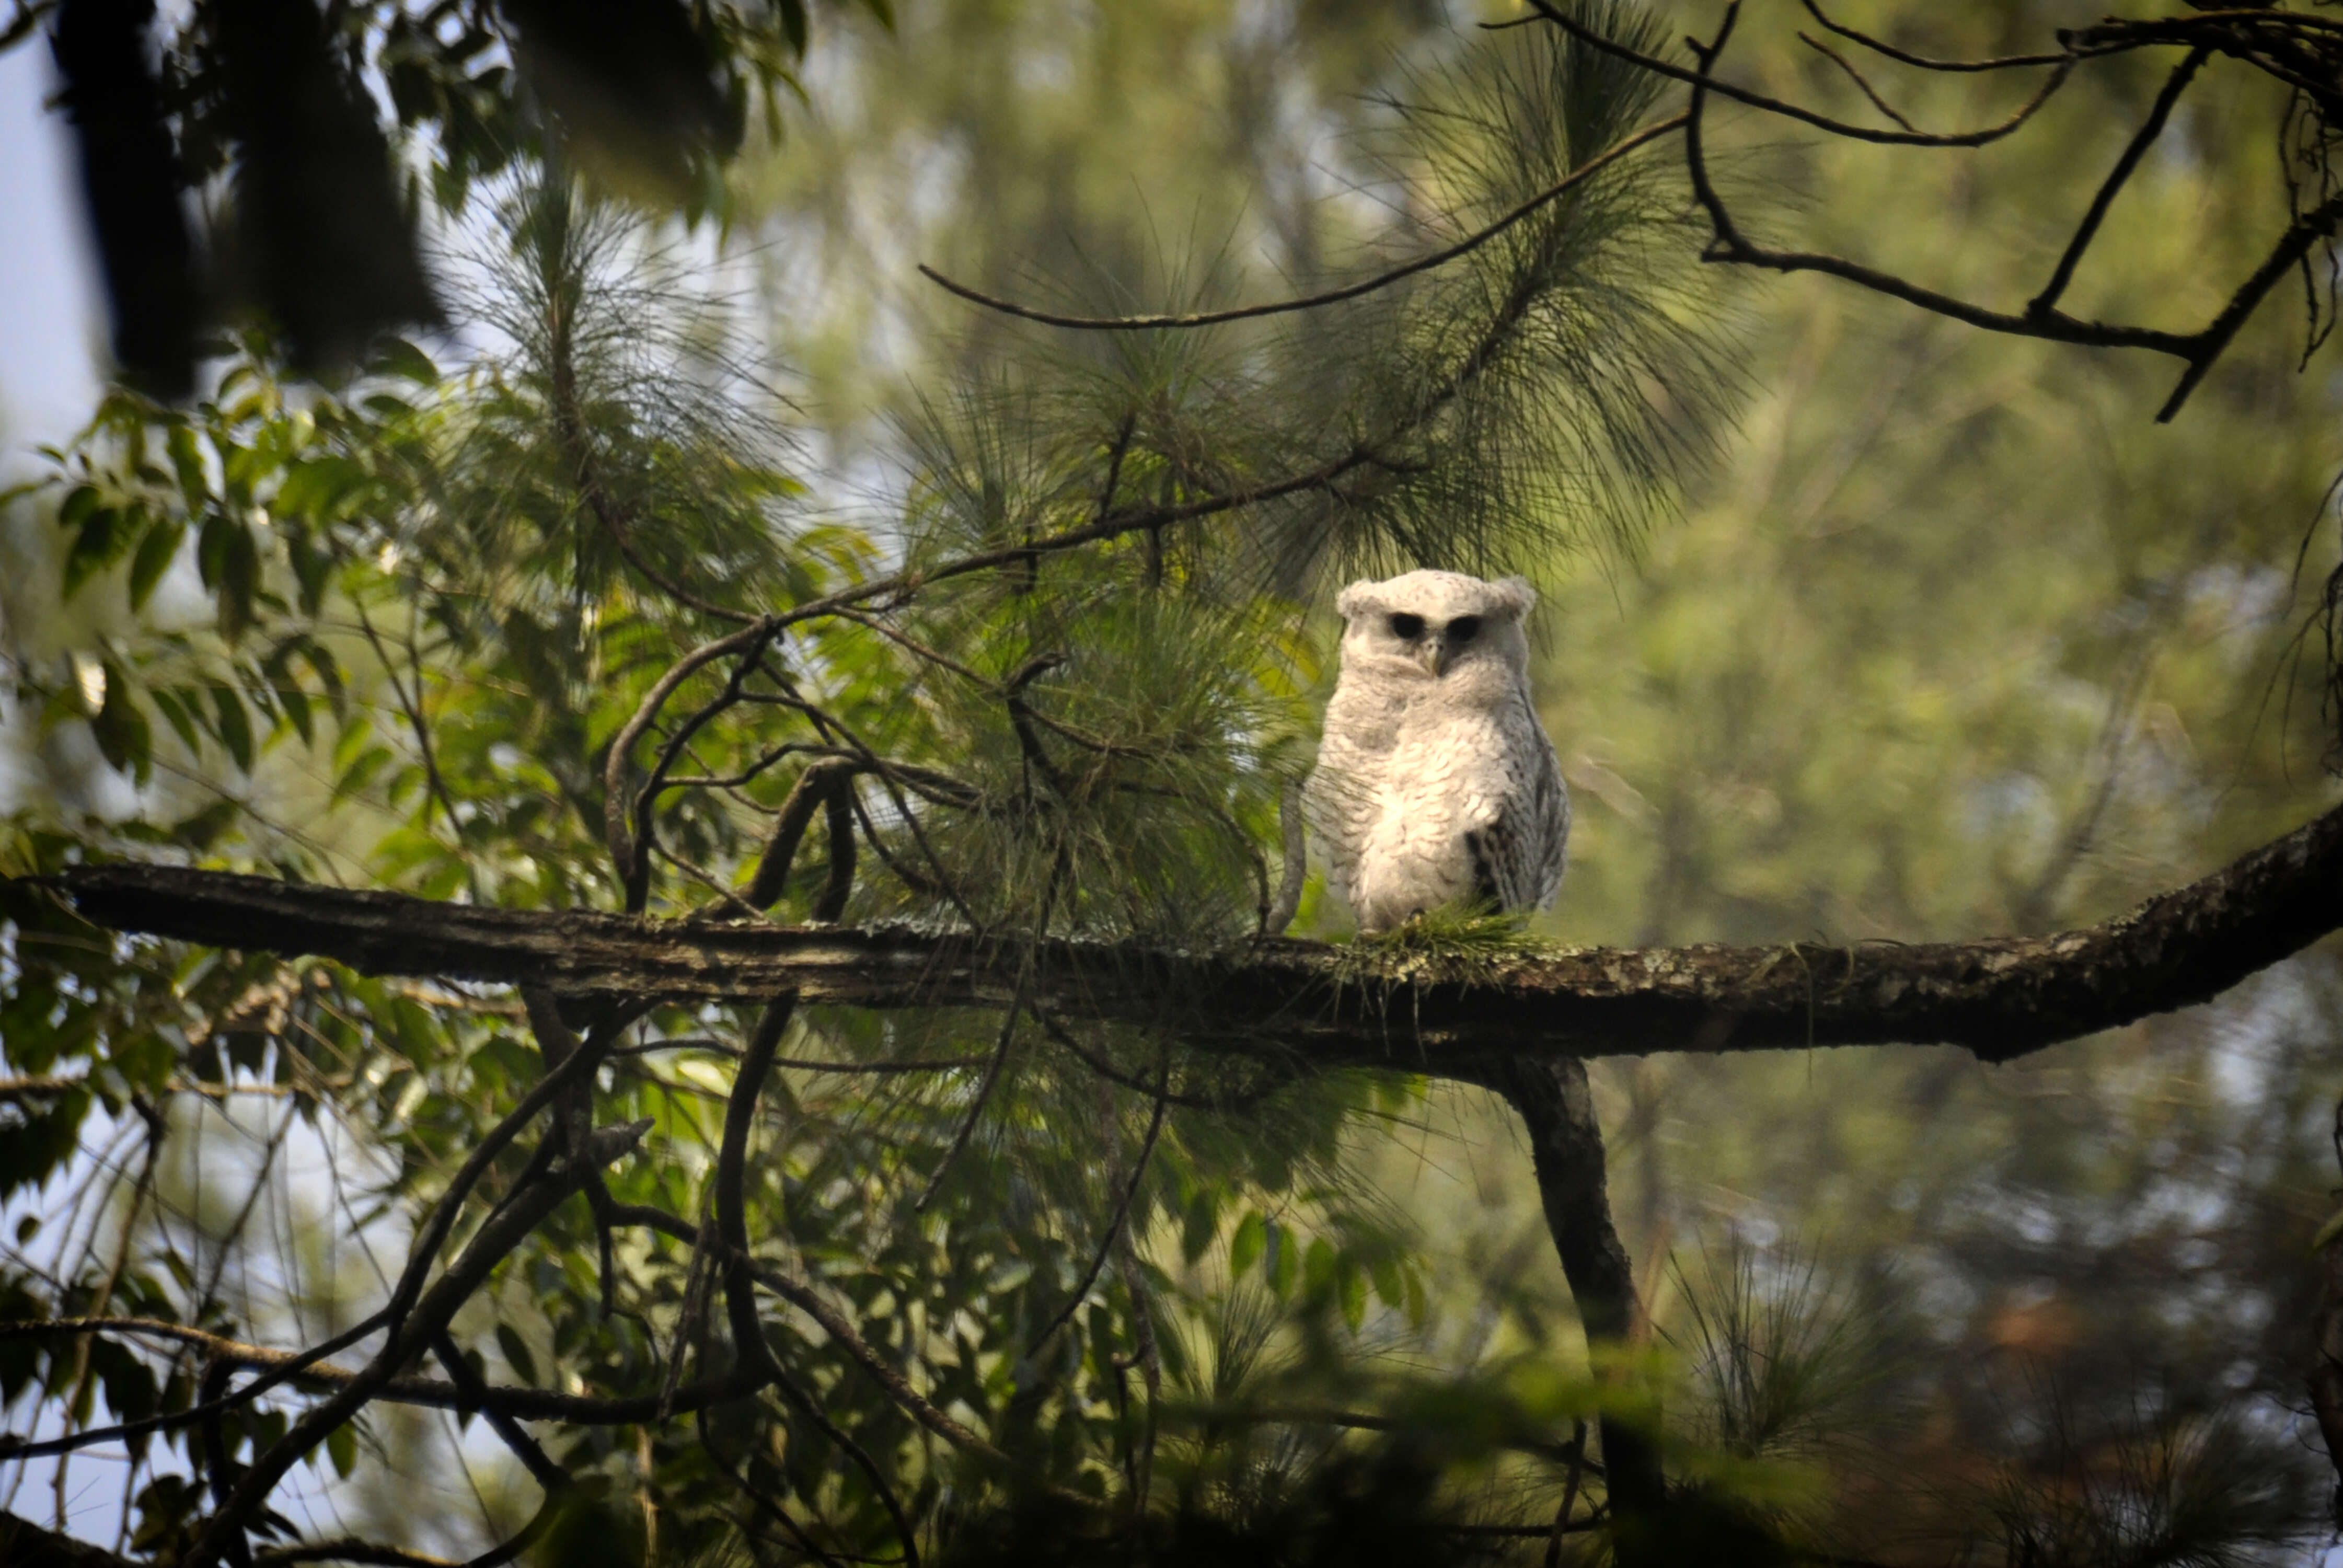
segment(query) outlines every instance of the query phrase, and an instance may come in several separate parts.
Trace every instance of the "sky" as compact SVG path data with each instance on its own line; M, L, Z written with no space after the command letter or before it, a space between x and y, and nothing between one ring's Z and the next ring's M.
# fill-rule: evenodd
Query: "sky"
M79 213L72 154L62 123L43 106L53 85L51 64L37 37L0 55L0 445L12 454L70 434L90 413L98 389L93 351L104 330L92 254Z

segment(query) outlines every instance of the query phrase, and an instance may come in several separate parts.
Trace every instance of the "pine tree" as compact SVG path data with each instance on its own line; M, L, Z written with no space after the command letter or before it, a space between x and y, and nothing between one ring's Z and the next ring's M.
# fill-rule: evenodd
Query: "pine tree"
M136 814L28 814L12 843L5 1035L20 1108L0 1196L69 1170L90 1130L118 1130L117 1211L63 1219L57 1270L0 1273L0 1394L59 1414L18 1462L119 1442L135 1455L136 1553L179 1563L412 1559L368 1543L297 1539L283 1490L301 1464L394 1483L393 1408L476 1413L529 1484L488 1502L507 1533L483 1561L1406 1562L1609 1550L1620 1563L1828 1560L1833 1543L1810 1468L1846 1431L1887 1422L1891 1332L1733 1262L1701 1284L1674 1429L1633 1266L1614 1231L1584 1057L1706 1040L1709 1050L1940 1038L1996 1060L2210 992L2327 933L2341 830L2331 817L2080 947L2014 940L1960 950L1652 950L1623 981L1617 955L1550 950L1472 919L1344 945L1285 938L1332 923L1304 878L1292 809L1327 669L1311 605L1342 577L1430 564L1494 574L1578 553L1629 561L1730 412L1736 363L1694 256L1706 209L1651 146L1672 136L1657 23L1614 0L1583 0L1549 25L1493 30L1403 81L1373 128L1401 214L1287 301L1231 304L1234 266L1174 267L1132 316L1130 274L1067 275L1045 305L940 276L973 324L899 433L905 470L863 524L809 487L803 429L653 225L611 194L674 199L739 138L738 83L778 79L774 43L705 55L658 105L611 107L588 88L631 75L531 5L498 8L532 89L480 123L442 72L391 89L402 117L451 137L445 202L488 205L503 245L435 301L486 347L458 368L279 291L203 399L114 393L37 494L98 653L20 649L18 690L139 789ZM1430 1078L1494 1087L1516 1109L1592 1355L1453 1361L1451 1305L1346 1158L1354 1141L1420 1111ZM2104 1549L2154 1562L2285 1537L2298 1500L2240 1440L2153 1414L2114 1490L1994 1500L2005 1539L2046 1563ZM228 3L208 10L264 254L272 225ZM273 1099L237 1211L212 1212L226 1101ZM271 1236L392 1238L376 1279ZM446 64L396 12L358 24L365 45ZM287 1174L296 1148L334 1153L324 1191ZM65 1549L12 1519L24 1550Z

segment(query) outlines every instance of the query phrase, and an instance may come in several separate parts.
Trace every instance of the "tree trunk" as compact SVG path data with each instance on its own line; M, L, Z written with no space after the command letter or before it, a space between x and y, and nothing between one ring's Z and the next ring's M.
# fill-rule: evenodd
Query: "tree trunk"
M1574 1058L1508 1062L1493 1082L1523 1119L1529 1136L1544 1211L1599 1372L1603 1369L1603 1346L1625 1347L1642 1313L1632 1269L1614 1225L1607 1199L1604 1152L1584 1065ZM1616 1556L1623 1568L1652 1563L1652 1544L1666 1499L1655 1434L1606 1413L1598 1424L1606 1483L1616 1533Z

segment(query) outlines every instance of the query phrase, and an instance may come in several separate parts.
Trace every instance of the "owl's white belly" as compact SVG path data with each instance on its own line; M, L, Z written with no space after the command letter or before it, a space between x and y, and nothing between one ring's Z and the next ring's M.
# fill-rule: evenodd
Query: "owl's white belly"
M1485 715L1438 714L1436 723L1402 725L1359 860L1351 902L1363 930L1386 930L1423 910L1472 896L1476 890L1475 862L1465 835L1488 827L1506 796L1507 749L1497 726Z

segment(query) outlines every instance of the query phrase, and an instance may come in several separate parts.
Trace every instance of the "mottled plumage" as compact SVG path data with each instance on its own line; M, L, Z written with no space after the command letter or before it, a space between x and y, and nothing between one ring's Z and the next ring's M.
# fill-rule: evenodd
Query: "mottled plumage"
M1386 930L1419 912L1457 900L1476 899L1511 911L1546 908L1557 894L1564 867L1570 807L1557 760L1530 699L1523 618L1534 603L1534 592L1518 578L1491 582L1451 572L1418 570L1382 582L1354 582L1341 594L1337 607L1346 619L1340 678L1328 709L1317 767L1307 788L1308 816L1328 855L1330 887L1351 908L1363 931Z

